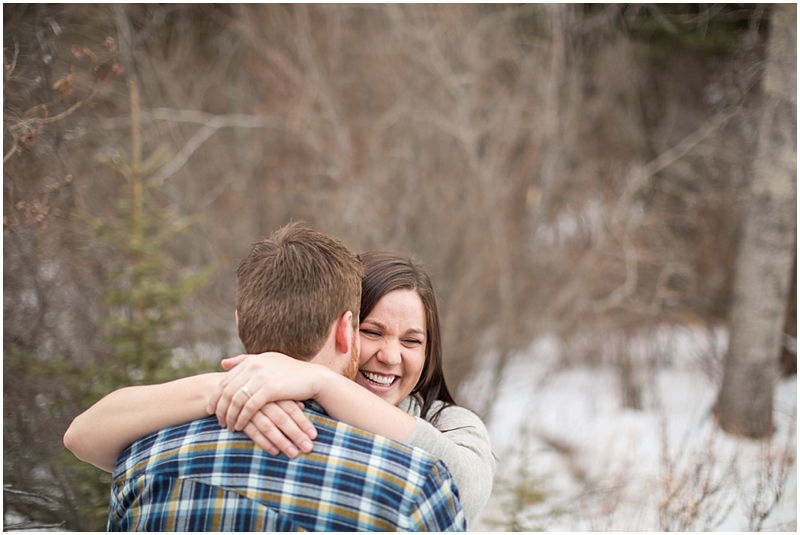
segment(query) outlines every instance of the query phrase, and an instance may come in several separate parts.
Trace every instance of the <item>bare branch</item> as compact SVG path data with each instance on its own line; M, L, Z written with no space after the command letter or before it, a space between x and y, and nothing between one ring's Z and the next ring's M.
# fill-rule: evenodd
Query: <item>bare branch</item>
M14 38L14 43L15 47L14 54L11 64L6 68L6 72L4 74L5 80L10 79L16 67L17 62L19 54L19 44L16 38Z
M185 165L191 155L209 138L220 128L212 125L205 125L194 134L194 136L185 143L177 155L161 168L157 174L153 177L153 183L161 185L164 180L170 177Z
M52 503L58 503L53 499L47 496L40 494L33 493L25 491L18 490L11 487L11 485L3 485L3 492L16 495L40 499L47 502Z
M7 525L2 526L4 531L21 531L44 530L52 530L58 528L63 528L65 525L65 521L57 523L49 524L34 522L25 522Z
M13 139L13 143L11 149L4 156L4 164L18 151L18 142L19 132L26 130L29 132L35 132L43 125L57 122L69 116L96 97L99 93L105 83L116 70L112 67L100 83L95 83L93 90L89 95L72 106L63 112L51 117L17 120L15 124L10 125L6 127ZM33 107L29 112L36 109L42 105Z
M278 122L268 116L243 114L233 114L217 115L195 110L185 110L166 108L156 108L141 112L141 120L164 121L175 123L191 123L218 128L229 127L256 128L267 127L278 128ZM130 119L128 115L111 118L103 118L99 119L102 126L108 129L126 126L130 124Z
M194 152L200 148L215 132L222 128L262 128L285 129L285 123L266 116L241 114L217 115L195 110L181 110L166 108L158 108L141 112L141 119L153 121L165 121L173 123L190 123L203 125L200 129L186 142L178 153L166 164L159 171L153 178L154 183L160 184L183 167ZM130 125L130 116L121 116L108 119L100 119L100 123L107 129Z
M641 170L645 178L649 178L669 165L678 160L728 120L735 116L742 110L738 107L728 112L716 115L708 120L696 130L685 138L679 143L643 166Z
M154 183L159 184L173 175L184 166L193 153L197 150L219 129L228 127L255 128L276 127L276 122L266 117L261 116L243 115L238 114L223 116L188 110L179 110L157 109L150 114L155 118L175 121L179 117L188 122L202 123L205 118L205 123L183 146L177 155L161 168L153 178Z
M652 4L647 4L647 8L656 20L661 24L665 31L669 33L674 35L679 33L679 31L661 11L656 5Z
M620 244L623 250L625 260L626 276L624 283L620 286L614 289L611 293L601 300L592 303L592 307L595 312L601 312L619 304L622 300L631 295L635 292L638 281L638 260L635 246L631 242L629 235L627 233L622 236Z
M9 151L6 155L4 155L3 163L6 163L16 152L18 148L18 143L17 138L16 136L12 135L13 140L11 149Z

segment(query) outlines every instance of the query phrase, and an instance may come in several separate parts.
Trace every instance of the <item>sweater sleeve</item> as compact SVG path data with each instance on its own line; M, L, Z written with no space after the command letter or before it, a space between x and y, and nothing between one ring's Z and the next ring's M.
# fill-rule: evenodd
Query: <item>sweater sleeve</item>
M447 406L441 413L435 425L418 417L416 424L408 441L412 445L420 448L441 459L451 473L459 490L460 501L467 520L467 527L472 526L488 500L491 493L496 464L490 447L488 431L479 417L465 408L456 406Z

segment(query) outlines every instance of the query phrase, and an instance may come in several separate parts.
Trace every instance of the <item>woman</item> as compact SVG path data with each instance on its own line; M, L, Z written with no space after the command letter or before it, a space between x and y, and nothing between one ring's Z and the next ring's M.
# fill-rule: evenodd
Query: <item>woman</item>
M315 399L330 416L350 424L416 446L443 460L455 479L469 527L489 498L495 466L485 426L475 414L455 405L444 381L438 310L429 276L414 259L392 252L372 252L361 255L366 268L362 288L359 371L355 383L323 366L296 360L280 354L244 355L223 361L227 374L205 374L158 385L125 388L108 395L75 420L65 436L65 444L77 457L112 472L116 459L129 444L154 431L216 413L220 423L230 429L243 430L272 455L281 451L292 457L313 447L314 429L291 399Z

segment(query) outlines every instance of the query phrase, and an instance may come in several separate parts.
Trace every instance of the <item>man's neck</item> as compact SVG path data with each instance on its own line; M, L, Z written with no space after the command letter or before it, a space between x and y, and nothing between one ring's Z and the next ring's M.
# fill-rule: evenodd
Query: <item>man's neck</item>
M339 352L334 349L330 344L326 344L319 353L312 358L309 362L325 366L337 373L342 374L343 363L347 361L347 358Z

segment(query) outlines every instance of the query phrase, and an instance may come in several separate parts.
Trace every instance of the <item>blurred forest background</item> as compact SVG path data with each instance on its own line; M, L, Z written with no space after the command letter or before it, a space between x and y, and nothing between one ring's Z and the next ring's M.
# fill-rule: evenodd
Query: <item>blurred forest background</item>
M430 267L441 305L447 377L460 403L486 414L459 386L469 378L485 355L495 354L497 378L509 356L545 332L585 348L591 340L632 338L667 324L725 326L731 317L737 262L764 98L762 84L772 8L769 4L291 5L126 5L4 4L3 61L4 510L25 520L5 529L49 525L74 530L104 530L111 476L75 460L60 439L74 416L111 390L127 384L160 381L198 371L218 370L218 360L241 352L233 318L236 267L251 245L289 221L298 220L344 240L353 250L390 249L414 253ZM796 271L795 220L790 220L775 290L781 301L772 362L785 373L795 373L796 293L789 276ZM621 376L620 404L635 408L639 402L636 365L621 346L613 358ZM608 358L591 349L565 353L563 366ZM709 371L723 383L723 357L708 360ZM783 203L796 210L796 175Z

